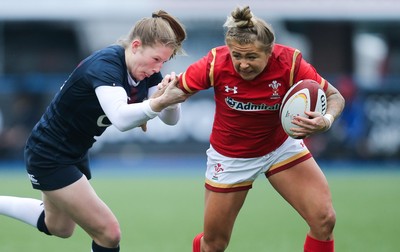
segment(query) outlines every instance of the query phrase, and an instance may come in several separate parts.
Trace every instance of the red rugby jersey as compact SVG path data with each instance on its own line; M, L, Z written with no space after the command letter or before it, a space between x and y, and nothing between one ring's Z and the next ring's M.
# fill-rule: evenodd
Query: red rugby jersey
M258 157L266 154L278 148L288 137L281 125L279 117L279 111L283 97L291 86L302 79L312 79L317 81L326 92L328 84L316 71L313 66L304 60L299 50L282 45L276 44L266 67L262 73L251 81L243 80L235 70L227 46L215 47L203 58L189 66L187 70L180 76L180 86L186 93L192 93L213 87L215 95L216 108L210 142L217 151L225 156L241 158Z

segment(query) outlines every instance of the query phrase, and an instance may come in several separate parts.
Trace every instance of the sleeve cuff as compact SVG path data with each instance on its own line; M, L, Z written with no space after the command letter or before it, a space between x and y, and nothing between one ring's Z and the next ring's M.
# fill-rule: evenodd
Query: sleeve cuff
M150 100L147 100L143 101L143 112L150 118L156 118L154 117L158 116L159 112L157 112L153 111L150 105Z

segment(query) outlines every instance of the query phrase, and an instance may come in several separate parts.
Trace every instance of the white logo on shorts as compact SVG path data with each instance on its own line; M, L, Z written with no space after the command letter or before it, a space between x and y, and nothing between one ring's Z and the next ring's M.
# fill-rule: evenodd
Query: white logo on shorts
M36 180L38 179L35 179L34 175L30 174L28 174L28 176L32 184L39 185L41 184Z

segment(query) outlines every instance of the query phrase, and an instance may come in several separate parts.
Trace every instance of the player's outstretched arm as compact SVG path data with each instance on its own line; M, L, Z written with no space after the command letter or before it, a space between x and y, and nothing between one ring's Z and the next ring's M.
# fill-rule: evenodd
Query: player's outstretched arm
M166 87L161 88L160 91L164 90L162 94L160 96L153 98L150 99L150 105L153 111L158 112L172 105L183 102L187 99L189 95L183 92L182 90L177 87L178 82L178 78L176 77L175 77L164 86Z

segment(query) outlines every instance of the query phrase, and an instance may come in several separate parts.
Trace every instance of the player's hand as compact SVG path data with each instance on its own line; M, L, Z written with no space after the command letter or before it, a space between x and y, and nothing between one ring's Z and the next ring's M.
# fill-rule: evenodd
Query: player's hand
M171 72L171 74L169 74L165 75L163 79L157 86L157 91L153 93L151 97L149 98L156 98L162 95L165 91L169 83L175 79L176 77L176 76L175 72Z
M147 122L143 123L145 124L140 125L141 128L143 132L146 132L147 130Z
M154 111L160 112L163 109L171 105L178 103L184 102L190 95L182 91L178 86L179 80L177 76L173 73L170 77L170 81L166 84L164 80L159 85L161 84L160 91L163 93L159 96L154 98L155 99L150 99L150 105Z
M300 127L292 128L290 129L296 134L294 135L300 138L304 138L317 133L325 131L330 128L330 122L327 122L328 118L327 120L321 113L317 112L305 111L305 114L310 117L308 118L299 116L295 116L293 119L292 123Z
M170 74L165 75L165 76L162 81L158 84L158 89L161 90L165 89L171 81L175 80L177 77L176 73L175 72L171 72Z
M178 87L179 81L178 77L176 75L172 75L174 76L171 76L171 79L167 84L163 95L166 100L168 100L169 103L171 103L170 105L178 103L183 102L187 99L188 95L185 93Z

